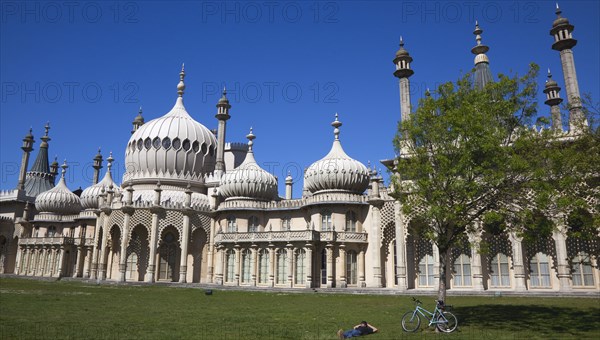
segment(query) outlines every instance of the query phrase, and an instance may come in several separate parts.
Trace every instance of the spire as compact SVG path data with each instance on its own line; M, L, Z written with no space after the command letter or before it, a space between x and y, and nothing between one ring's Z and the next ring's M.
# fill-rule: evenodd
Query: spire
M66 170L68 167L66 159L64 159L63 164L61 166L61 180L64 180L65 178Z
M94 158L93 159L94 163L93 164L94 172L93 183L91 184L97 184L99 179L99 172L102 167L103 158L101 154L101 150L102 149L98 148L98 152Z
M396 53L393 62L396 66L396 70L393 75L400 79L407 78L413 75L414 71L410 68L410 64L413 60L408 51L404 47L404 41L401 35L399 44L400 48Z
M26 176L25 185L26 195L33 197L54 187L54 176L50 170L48 152L49 142L51 139L49 135L50 126L48 122L45 126L45 135L40 138L42 141L36 158L32 167Z
M482 36L483 31L480 27L477 20L473 33L476 37L476 46L471 49L471 52L476 55L474 60L475 70L474 75L474 79L473 83L475 88L481 90L485 87L485 85L493 81L493 77L489 65L489 59L485 53L489 51L489 47L482 43Z
M23 139L23 144L21 148L23 152L22 160L20 170L17 188L19 190L24 190L25 180L29 161L30 153L33 149L34 139L32 133L32 128L30 128L28 133Z
M335 141L339 141L339 137L340 131L339 127L343 126L342 125L342 121L341 123L338 119L338 113L335 113L335 120L330 124L334 127L334 131Z
M560 109L560 103L564 100L560 96L560 88L557 83L557 82L552 79L552 75L549 68L546 83L543 91L546 95L546 99L545 104L549 106L551 110L552 124L552 129L556 131L562 132L562 121Z
M177 92L179 97L183 97L184 92L185 88L184 79L185 77L184 64L182 64L182 68L180 74L180 81L178 85L177 86Z

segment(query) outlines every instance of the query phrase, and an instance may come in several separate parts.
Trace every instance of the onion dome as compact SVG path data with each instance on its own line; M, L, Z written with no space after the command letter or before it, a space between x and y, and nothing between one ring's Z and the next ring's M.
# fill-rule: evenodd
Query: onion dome
M65 160L62 166L62 175L58 185L51 189L42 193L36 197L35 204L36 210L40 212L48 212L63 215L69 215L78 214L81 210L80 198L69 190L65 182L65 176L67 165Z
M185 88L184 79L185 73L182 66L178 88L178 97L174 106L168 113L161 117L150 121L139 127L131 136L125 152L126 170L123 179L123 184L155 183L159 180L164 183L183 182L203 182L203 174L210 173L214 170L217 141L213 133L207 128L193 119L186 110L183 101L183 95Z
M548 79L546 81L545 86L546 90L548 88L557 87L558 85L558 84L554 79L553 81L552 76L549 68L548 71L547 75Z
M278 196L277 191L277 179L271 174L259 166L254 158L253 147L253 141L256 137L252 132L252 127L250 133L246 136L248 140L248 151L245 159L243 163L232 171L228 172L222 177L220 185L220 193L225 198L247 198L263 200L273 200Z
M314 194L323 191L342 191L360 194L364 192L368 186L369 182L369 170L360 162L349 157L344 151L339 139L339 127L343 124L338 120L338 116L336 113L335 120L331 125L334 127L334 132L335 138L330 152L322 159L312 164L306 171L304 177L304 188Z
M568 19L561 16L562 12L562 11L559 7L558 2L556 5L556 9L555 14L556 12L557 17L553 22L553 23L552 27L554 28L563 25L569 25L569 23Z
M396 57L398 57L409 56L409 55L408 51L404 48L404 42L402 37L400 37L400 47L398 51L395 53Z
M81 195L81 204L84 209L99 209L99 198L103 191L108 191L111 186L117 195L120 191L119 187L114 181L111 173L112 163L114 159L111 152L107 160L107 170L102 180L96 184L92 185L84 190Z

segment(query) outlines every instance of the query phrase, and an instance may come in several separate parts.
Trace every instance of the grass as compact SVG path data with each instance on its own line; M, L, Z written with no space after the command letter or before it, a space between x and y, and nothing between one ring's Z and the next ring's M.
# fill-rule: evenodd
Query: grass
M340 295L312 293L272 293L219 290L207 297L201 289L152 286L90 285L77 282L53 282L8 278L0 278L0 339L7 339L209 339L336 339L335 332L340 328L349 329L364 318L380 329L380 333L367 336L369 340L437 338L468 339L563 338L600 339L600 310L598 298L480 297L449 297L447 303L454 305L452 312L459 318L459 329L453 334L440 334L422 325L421 331L411 335L402 331L400 321L402 314L414 307L409 296ZM433 297L423 297L424 307L433 310Z

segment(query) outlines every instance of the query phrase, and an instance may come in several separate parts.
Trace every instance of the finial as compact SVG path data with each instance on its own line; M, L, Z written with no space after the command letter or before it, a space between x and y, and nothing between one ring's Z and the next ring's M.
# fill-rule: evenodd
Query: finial
M562 17L561 16L562 11L561 10L558 4L558 2L556 2L556 10L555 12L558 18Z
M48 136L49 131L50 127L49 122L47 122L45 126L45 136Z
M551 79L552 77L552 75L549 68L548 69L547 75L548 79L547 81Z
M139 108L138 114L141 115L142 115L143 112L142 107L141 105Z
M61 177L64 179L66 171L66 170L68 167L66 159L64 159L64 161L62 165L61 166L62 171L61 172Z
M253 129L254 128L250 127L250 131L248 135L245 137L249 140L248 144L249 148L248 152L253 152L253 141L256 137L253 133Z
M403 47L404 45L403 37L401 35L400 37L400 47Z
M225 96L226 96L227 93L225 85L223 88L222 95Z
M335 116L335 121L330 124L334 127L334 132L335 140L339 140L339 136L340 132L339 127L342 126L342 121L341 123L338 119L338 114L336 111Z
M107 159L108 164L107 165L108 171L110 172L112 165L112 161L113 163L114 159L112 155L112 150L109 154L109 157Z
M182 64L182 68L180 74L180 81L177 87L179 97L183 97L184 92L185 88L184 79L185 77L184 64Z
M430 89L428 88L426 88L425 95L426 97L430 97L431 96Z

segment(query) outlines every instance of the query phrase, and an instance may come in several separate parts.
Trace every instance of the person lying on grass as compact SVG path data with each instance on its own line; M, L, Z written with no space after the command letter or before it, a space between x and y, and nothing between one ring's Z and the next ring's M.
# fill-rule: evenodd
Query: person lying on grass
M357 325L352 329L345 332L341 328L337 333L339 339L344 339L361 336L371 334L377 332L378 330L377 328L371 325L367 321L363 321Z

